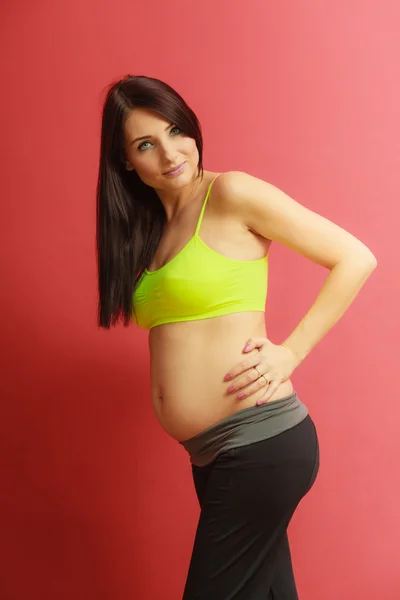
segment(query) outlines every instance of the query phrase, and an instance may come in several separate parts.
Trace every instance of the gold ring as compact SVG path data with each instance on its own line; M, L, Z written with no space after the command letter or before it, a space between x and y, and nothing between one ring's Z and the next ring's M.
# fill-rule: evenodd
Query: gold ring
M268 387L269 383L270 385L270 381L264 376L266 375L262 375L264 378Z
M256 366L254 366L254 367L257 372L260 378L262 376L258 370Z

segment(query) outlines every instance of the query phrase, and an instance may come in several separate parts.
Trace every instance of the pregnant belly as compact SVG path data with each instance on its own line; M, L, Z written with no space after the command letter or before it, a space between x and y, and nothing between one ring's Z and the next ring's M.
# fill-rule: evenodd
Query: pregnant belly
M266 388L262 387L259 391L244 399L237 399L237 393L227 395L227 389L233 382L223 382L225 374L241 360L247 356L258 354L258 349L244 355L243 350L246 340L250 337L266 337L264 313L242 313L208 320L186 323L178 323L153 329L150 338L152 403L155 415L162 428L172 437L178 441L184 441L196 435L205 429L237 411L254 405L265 394ZM294 390L290 379L282 384L269 400L275 400L288 395Z

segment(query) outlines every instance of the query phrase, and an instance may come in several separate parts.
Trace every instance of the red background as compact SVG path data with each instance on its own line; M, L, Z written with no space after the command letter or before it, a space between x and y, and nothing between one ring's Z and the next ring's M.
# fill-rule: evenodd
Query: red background
M3 188L1 207L2 284L0 458L0 600L154 600L176 600L181 597L199 512L186 453L158 425L151 410L147 333L134 327L109 331L96 329L95 194L99 152L100 112L106 84L128 73L159 77L178 89L199 116L205 138L204 167L214 171L243 170L276 184L296 199L352 232L369 246L378 259L378 267L346 314L293 374L294 385L318 426L321 448L321 470L314 488L300 505L289 530L300 597L309 600L400 599L400 577L398 568L399 516L399 411L398 394L399 300L398 247L400 172L399 106L400 6L397 0L355 0L205 1L201 2L43 1L2 4L1 160ZM267 320L269 337L277 344L292 331L315 298L328 272L279 245L272 245Z

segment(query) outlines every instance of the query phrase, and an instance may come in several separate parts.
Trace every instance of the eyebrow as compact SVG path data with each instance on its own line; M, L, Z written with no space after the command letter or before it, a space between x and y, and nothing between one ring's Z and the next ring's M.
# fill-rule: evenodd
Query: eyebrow
M132 141L130 145L132 145L136 142L140 140L151 138L154 137L150 135L146 135L144 136L143 136L136 138ZM168 126L165 128L165 132L166 131L175 123L171 122L170 122Z

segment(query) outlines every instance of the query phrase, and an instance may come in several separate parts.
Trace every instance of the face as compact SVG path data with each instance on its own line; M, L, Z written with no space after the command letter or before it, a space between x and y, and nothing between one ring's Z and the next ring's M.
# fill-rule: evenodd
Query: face
M174 187L180 187L197 176L197 171L199 156L195 140L187 136L177 127L161 116L144 107L132 110L125 123L125 147L128 160L127 168L136 170L138 175L143 182L157 189L170 189ZM185 163L182 171L174 176L166 175L166 172L181 165Z

